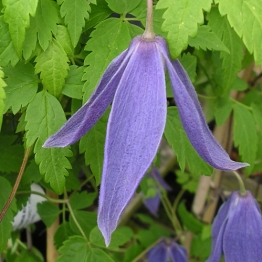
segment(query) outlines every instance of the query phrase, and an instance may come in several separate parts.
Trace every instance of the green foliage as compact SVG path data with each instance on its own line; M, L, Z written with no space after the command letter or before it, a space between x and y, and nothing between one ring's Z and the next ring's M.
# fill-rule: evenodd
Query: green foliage
M15 67L9 66L4 69L4 71L6 78L5 80L7 85L6 92L6 99L5 103L6 105L5 110L6 112L9 108L13 108L12 109L13 114L17 114L21 108L27 106L33 99L36 94L38 87L38 77L34 73L34 66L30 63L25 64L20 61Z
M49 91L53 96L59 96L62 90L62 88L65 82L65 79L68 75L69 66L67 62L68 62L68 58L65 51L59 43L54 39L53 39L46 51L41 52L39 56L35 59L36 64L35 71L37 73L41 73L40 78L42 79L42 83L45 89Z
M66 157L68 157L72 154L69 148L42 148L44 141L60 127L65 122L65 118L63 110L59 102L51 95L45 91L42 92L38 93L30 104L27 109L25 120L27 121L26 127L27 133L26 131L27 147L32 146L36 140L36 143L34 149L36 163L40 165L40 173L45 176L45 181L50 183L53 188L56 192L61 194L63 192L65 183L65 178L68 174L67 169L72 168Z
M64 17L65 21L65 25L67 26L69 34L70 35L73 46L74 47L76 47L82 32L82 28L84 27L85 23L85 19L89 19L89 13L91 10L89 5L87 1L83 0L59 0L57 3L61 5L60 12L62 17Z
M5 108L5 105L4 101L6 98L6 94L4 89L6 86L6 84L4 80L3 81L4 75L4 74L0 66L0 131L1 129L3 117L3 113Z
M38 213L43 221L47 227L50 227L56 219L58 216L60 212L59 208L55 205L49 202L42 202L37 205L37 209Z
M212 1L210 0L202 0L198 1L190 0L160 0L157 4L157 9L167 9L163 15L164 21L162 26L162 30L168 32L167 37L168 42L170 45L170 51L173 58L177 58L183 50L187 48L189 37L196 37L198 29L198 24L203 24L204 20L203 14L203 10L207 11L210 9Z
M250 167L245 168L248 174L252 172L254 165L256 159L257 145L258 140L256 127L254 119L252 114L245 106L237 104L236 103L233 107L234 111L234 144L239 147L239 151L243 161L244 161L250 164Z
M262 18L261 14L262 10L261 1L259 0L243 1L236 1L230 2L226 0L215 0L215 2L219 4L219 11L222 16L227 15L228 20L230 24L234 29L238 35L238 36L242 38L246 46L250 53L254 53L255 62L258 64L262 64L262 56L261 52L262 44Z
M119 14L125 14L131 11L136 8L141 1L142 0L135 0L131 1L127 0L120 1L116 0L106 0L110 9L115 12Z
M92 205L97 196L97 194L95 193L88 193L85 191L84 191L80 193L76 193L71 197L69 202L72 208L75 209L82 209L88 207Z
M192 173L199 175L205 174L206 175L210 175L212 170L210 166L203 161L198 155L190 143L183 129L180 121L178 112L177 108L173 107L169 107L168 109L166 125L164 133L166 138L168 142L171 146L176 154L181 170L184 171L187 163Z

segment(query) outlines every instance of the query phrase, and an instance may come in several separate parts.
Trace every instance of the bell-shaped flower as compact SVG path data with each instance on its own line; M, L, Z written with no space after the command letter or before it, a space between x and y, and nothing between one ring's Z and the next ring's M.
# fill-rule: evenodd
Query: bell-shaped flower
M245 195L241 195L238 191L234 191L227 201L221 206L212 226L212 249L211 254L207 262L219 262L223 253L225 261L236 262L262 262L262 217L260 208L250 192L248 190Z
M154 196L149 196L151 197L144 196L144 204L149 211L155 216L157 216L157 212L159 208L161 197L161 190L165 190L169 191L173 190L170 187L161 176L159 172L156 168L153 167L151 171L148 175L148 177L153 179L153 183L155 183L148 189L152 190L152 188L155 192Z
M147 255L147 262L188 262L186 249L172 240L169 239L165 239L157 244L157 245L150 249Z
M112 102L112 106L107 127L102 178L100 193L98 216L98 224L108 246L111 234L116 228L120 215L130 200L143 176L149 167L157 151L165 126L167 106L166 99L165 68L168 70L176 104L178 108L183 126L191 143L200 156L213 167L224 170L235 170L248 165L232 161L224 150L214 138L206 123L195 91L185 71L178 60L171 62L165 40L159 36L149 39L142 36L137 36L132 41L128 49L122 53L112 61L104 73L96 89L91 97L65 124L57 133L53 135L45 142L44 147L65 147L80 139L97 121Z

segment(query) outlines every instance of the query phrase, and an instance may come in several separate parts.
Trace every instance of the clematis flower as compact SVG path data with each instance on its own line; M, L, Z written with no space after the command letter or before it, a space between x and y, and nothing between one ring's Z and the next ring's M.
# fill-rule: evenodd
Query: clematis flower
M48 138L43 147L65 147L80 139L98 120L112 102L112 106L107 127L102 178L100 191L98 217L98 225L105 239L106 245L110 243L110 236L117 226L120 215L130 200L143 176L149 167L157 151L165 126L167 106L166 101L165 68L168 70L176 104L178 108L183 126L191 143L200 156L213 167L223 170L234 170L249 165L232 161L224 150L214 138L206 123L195 91L185 71L178 60L171 61L165 40L158 36L147 38L143 36L137 36L132 41L129 47L109 64L92 96L65 124L57 133Z
M159 208L160 203L160 199L161 189L162 188L165 190L170 191L172 190L169 185L165 182L156 168L152 168L152 171L147 175L150 177L154 179L156 183L153 187L153 188L156 192L156 194L152 197L146 197L144 200L144 204L149 211L155 216L157 216L157 212Z
M222 205L214 221L212 229L212 249L211 254L207 262L219 262L223 253L224 255L225 261L236 262L242 261L249 262L262 262L262 220L261 211L256 201L250 192L246 190L246 195L240 195L239 191L234 191L227 201Z
M171 240L167 239L160 242L148 252L147 256L148 262L169 262L167 261L174 262L187 262L187 254L186 249L182 246Z

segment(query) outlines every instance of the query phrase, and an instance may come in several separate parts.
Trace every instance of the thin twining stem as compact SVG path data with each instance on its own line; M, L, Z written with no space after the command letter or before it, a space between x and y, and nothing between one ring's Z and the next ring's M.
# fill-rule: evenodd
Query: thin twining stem
M153 0L147 0L147 13L146 24L145 31L143 35L144 38L149 39L154 39L155 36L153 28Z
M25 167L27 163L31 148L30 147L26 149L22 163L16 180L9 197L7 201L0 214L0 222L2 221L6 213L12 202L18 188L23 174L25 169Z

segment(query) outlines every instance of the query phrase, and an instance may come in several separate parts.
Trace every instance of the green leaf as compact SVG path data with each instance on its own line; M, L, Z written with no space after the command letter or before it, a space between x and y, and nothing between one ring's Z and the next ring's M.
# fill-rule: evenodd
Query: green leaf
M68 71L69 67L68 63L68 58L64 50L60 44L54 39L53 39L46 51L44 51L35 59L36 65L35 69L35 73L41 73L40 77L42 81L44 88L48 90L51 94L55 96L59 96L62 90L62 88L65 82L65 79L68 75Z
M223 74L221 74L222 78L223 79L219 78L219 85L224 94L232 88L234 82L238 72L241 70L241 62L244 56L243 51L243 45L241 40L234 31L231 27L226 18L227 17L221 17L217 9L218 8L212 8L211 12L207 16L209 22L208 24L211 28L214 33L218 36L227 47L231 53L222 52L220 56L223 60L222 65Z
M122 1L116 0L106 0L110 9L115 12L119 14L125 14L129 12L137 7L141 1L142 0L131 0L133 1L127 0L120 0Z
M59 25L57 25L57 32L55 36L58 42L63 48L68 56L73 56L74 53L74 49L72 45L71 39L69 35L68 30L65 26Z
M17 256L14 262L43 262L44 260L44 259L39 251L33 247L31 248L33 249L23 249L21 253Z
M13 227L11 223L13 220L14 216L13 212L16 212L16 203L15 199L14 199L11 204L4 217L0 224L0 252L2 253L6 248L7 242L13 229ZM1 211L7 201L12 189L12 187L8 181L4 178L0 176L0 209Z
M189 39L189 45L196 48L196 49L200 49L200 48L206 51L207 49L212 50L221 51L225 52L230 53L229 50L220 39L214 32L212 32L210 27L206 25L201 25L203 26L199 26L198 31L196 37L192 38L191 36Z
M189 35L191 37L195 37L197 33L198 28L198 24L203 24L204 21L203 10L209 11L211 6L212 0L201 0L197 1L193 0L159 0L156 7L158 9L167 9L164 14L163 17L165 21L163 22L162 29L163 31L168 32L167 38L169 45L171 56L174 58L178 57L182 51L187 48Z
M198 177L193 174L192 174L185 172L180 171L182 170L177 170L176 173L176 181L181 185L183 189L189 191L190 193L194 193L196 192L199 180L199 177Z
M45 181L50 183L53 189L59 194L63 193L65 182L65 177L69 172L65 169L70 169L71 165L66 157L72 156L72 151L68 148L42 148L43 143L47 138L58 130L66 120L64 114L64 112L59 102L51 95L47 91L43 91L38 93L28 107L26 114L26 131L27 147L31 146L37 140L34 150L36 163L39 164L40 173L45 175Z
M76 193L71 197L70 198L69 202L72 208L72 209L76 210L77 209L82 209L88 207L92 205L97 196L97 193L87 193L86 191L82 191L84 192Z
M125 253L124 262L128 262L133 261L141 252L142 254L143 249L140 244L136 243L133 243L133 244L129 246L125 249Z
M54 243L57 249L58 249L62 246L64 241L68 239L70 237L74 235L74 233L71 229L69 222L63 222L57 229L54 236Z
M59 0L57 3L61 5L60 12L62 17L64 17L67 28L72 41L73 47L76 47L82 32L82 29L85 25L85 19L87 20L89 17L89 13L91 9L87 1L85 0Z
M212 172L212 168L207 164L202 159L196 152L190 143L187 137L185 132L182 127L179 117L178 111L176 107L170 107L168 108L166 125L164 133L166 138L168 142L171 146L176 154L181 170L184 171L187 163L190 170L197 175L210 175Z
M257 147L258 140L257 135L255 122L252 114L251 113L244 105L234 104L233 108L234 114L234 138L233 136L235 146L239 146L239 152L242 158L242 160L250 164L250 165L251 166L246 168L247 173L250 174L254 166L255 161L256 157Z
M111 15L112 11L109 9L107 3L104 1L106 0L98 0L96 5L91 4L90 6L92 11L90 14L89 20L87 21L85 26L84 31L86 31L91 28L94 27L100 22L104 20Z
M34 73L34 66L30 63L24 64L23 62L19 62L15 67L7 66L4 70L6 77L7 88L6 89L6 96L7 94L5 111L7 111L11 106L13 114L15 114L23 107L27 106L33 99L36 94L38 87L38 77Z
M0 135L0 171L6 173L14 172L18 172L20 168L22 161L24 153L24 149L22 145L20 144L13 144L17 137L18 136L6 136L2 135L1 137Z
M192 82L194 83L196 75L197 57L189 53L185 53L187 54L183 54L183 55L179 60L183 66L185 70L186 70L189 77Z
M4 8L5 6L4 14L4 18L5 22L9 24L9 29L11 37L13 43L18 56L21 56L22 52L22 48L25 38L25 32L26 28L28 28L30 24L30 16L28 15L34 16L37 8L38 0L21 0L17 1L11 0L4 0L2 1Z
M177 211L182 223L187 229L196 234L201 233L203 226L203 225L192 213L188 212L186 208L184 203L182 202L181 202L178 207Z
M10 33L8 27L8 26L4 21L4 20L3 16L0 16L0 33L1 31L0 38L0 65L5 66L10 62L13 67L19 60L19 58L15 50L13 43L11 39Z
M93 228L97 225L97 214L92 212L85 211L79 210L73 210L73 211L75 218L82 229L86 236L88 236ZM71 215L70 214L69 220L70 226L73 231L78 234L81 235L81 233L75 223Z
M69 97L81 100L83 95L82 91L84 82L82 81L82 77L84 73L84 67L79 67L75 65L71 65L69 71L68 76L65 81L65 84L62 91L63 94L68 96Z
M75 261L88 262L87 257L89 250L88 244L87 240L82 237L78 236L71 236L73 237L69 237L69 239L65 241L63 246L58 250L59 254L61 254L56 261L57 262L70 262Z
M104 154L104 148L106 132L107 121L108 121L109 110L107 110L104 114L88 133L81 138L79 146L80 152L81 153L85 153L85 163L86 165L90 165L90 167L96 179L96 184L99 185L101 180L103 162Z
M85 58L85 65L88 66L85 71L85 75L83 76L83 80L87 80L84 86L83 91L85 92L84 97L84 101L86 101L95 89L102 75L110 62L125 49L127 48L131 40L127 24L123 23L121 19L114 18L110 18L102 22L97 25L95 30L91 34L91 39L87 43L85 50L92 52Z
M37 210L39 215L47 227L50 227L54 222L60 213L60 211L58 207L55 204L48 202L37 203Z
M234 29L238 35L238 36L242 38L246 46L250 53L254 53L254 57L257 64L262 64L262 55L261 51L262 47L262 17L261 15L262 11L261 0L238 1L216 0L215 2L219 4L219 10L222 16L227 15L228 20L230 24Z
M2 124L4 109L5 109L5 105L4 101L6 98L6 94L4 88L5 87L7 86L4 80L3 81L4 76L4 72L1 70L1 66L0 69L0 131L1 129Z
M131 229L127 227L119 227L121 228L117 228L112 234L110 243L109 248L118 248L126 243L133 237L133 233ZM106 247L104 238L98 227L95 227L91 232L89 238L91 243L102 247Z
M214 112L216 122L218 126L222 125L227 119L229 116L232 110L233 103L232 102L228 96L223 96L225 97L218 97L215 102L215 114Z
M261 134L262 134L262 116L261 107L259 108L256 104L252 103L251 106L253 115L256 123L258 127Z

